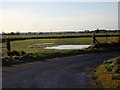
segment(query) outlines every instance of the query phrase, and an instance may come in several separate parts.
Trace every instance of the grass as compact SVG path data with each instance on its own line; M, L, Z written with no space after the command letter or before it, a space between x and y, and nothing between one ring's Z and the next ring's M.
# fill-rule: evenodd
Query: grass
M104 88L120 88L120 55L119 57L104 61L104 63L96 68L95 72L94 73L93 77L95 80L98 86Z
M42 50L43 51L44 50L43 47L49 46L62 45L70 45L68 44L77 45L84 45L91 44L92 40L92 38L68 38L70 39L64 38L60 38L62 39L37 39L23 40L11 41L11 49L14 51L18 51L22 50L26 52L27 53L33 53L38 52ZM117 37L109 37L108 40L109 43L114 41L115 43L117 41ZM41 44L41 46L42 48L31 48L28 46L32 45L35 45L36 44ZM102 37L98 37L100 38L97 38L100 43L104 43L106 40L106 39ZM2 49L3 53L6 52L6 44L4 43L2 43ZM53 43L50 45L46 45L43 43Z
M3 62L4 60L3 65L8 65L17 64L30 61L34 61L38 60L40 61L47 58L52 58L66 56L87 53L91 53L91 49L92 51L97 50L103 50L107 47L103 48L102 46L102 48L100 47L84 49L68 50L60 50L48 49L44 49L44 47L48 46L65 45L70 45L68 44L77 45L84 45L91 44L92 40L92 38L68 38L70 39L66 38L61 38L59 39L35 39L23 40L11 41L11 50L16 52L16 53L10 56L6 56L7 49L6 48L6 43L2 43L2 52L3 50L2 55L3 60L2 60ZM108 39L108 43L110 43L114 41L115 42L117 41L117 37L109 37ZM107 42L106 41L106 39L102 37L98 37L97 40L101 43ZM22 51L23 51L27 54L23 55L19 55L17 54L21 52ZM32 47L36 45L39 44L39 47ZM110 48L111 50L111 47Z
M53 46L58 45L64 45L71 44L75 45L84 44L90 44L91 43L91 39L89 38L71 38L69 39L66 38L62 39L36 39L24 40L12 41L11 44L11 49L14 50L18 51L23 50L28 53L32 53L41 51L42 50L44 49L42 48L31 48L28 46L36 44L41 44L41 47L44 47L45 45L45 44L42 43L54 43L52 44ZM4 42L2 45L3 52L7 51L6 50L6 46ZM49 45L47 45L47 46L51 46Z
M2 65L5 66L9 66L14 64L18 64L27 62L40 61L50 58L49 59L51 58L62 57L74 55L88 53L91 51L89 50L85 51L87 50L40 50L39 52L33 53L26 53L23 55L20 54L21 51L14 51L10 53L13 53L9 56L3 56L2 59Z
M34 39L41 39L39 38L43 39L56 38L81 38L79 37L83 38L87 38L90 37L88 38L92 37L93 33L68 33L56 34L54 33L50 34L52 33L48 33L46 34L42 34L28 35L0 35L0 38L2 38L2 42L5 42L7 38L8 39L11 39L13 41L19 40ZM114 33L110 32L106 33L96 33L96 37L116 37L120 36L118 33L119 32Z
M64 33L62 34L43 34L29 35L2 35L2 39L11 38L23 38L36 37L57 37L70 36L87 36L85 37L90 36L94 33L66 33L68 34ZM105 34L110 35L118 35L118 33L113 33L109 32L107 33L96 33L96 35L107 35ZM0 37L1 37L1 36L0 35Z

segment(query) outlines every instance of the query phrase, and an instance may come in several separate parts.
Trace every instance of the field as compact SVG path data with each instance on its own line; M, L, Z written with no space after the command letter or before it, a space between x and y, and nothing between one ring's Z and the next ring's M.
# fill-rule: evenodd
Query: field
M23 40L11 41L11 48L14 52L14 50L17 51L23 50L24 51L28 53L32 53L41 51L42 50L43 52L43 48L47 46L63 45L90 45L92 42L92 38L68 38L70 39L66 38L63 38L59 39L33 39ZM107 43L113 42L117 42L118 38L116 37L110 37L108 38L107 39ZM102 43L106 42L106 38L102 37L98 37L97 40L101 43ZM2 48L3 52L6 52L6 44L4 43L2 43ZM40 44L40 47L39 48L37 47L34 48L33 46L33 48L29 46L35 45Z
M2 42L5 42L7 38L8 39L11 39L12 41L19 40L34 39L51 39L49 38L54 39L57 38L55 39L62 38L89 38L87 37L91 38L93 34L91 33L66 33L68 34L64 33L58 34L60 33L56 34L52 33L54 34L47 34L49 33L45 34L38 34L28 35L30 34L26 35L4 35L0 36L1 39L2 37ZM113 33L109 32L110 33L96 33L96 37L117 37L120 35L116 32L117 33Z
M33 35L35 34L31 35L27 34L29 35L4 35L0 36L0 38L4 39L9 38L24 38L37 37L58 37L71 36L78 36L83 37L81 36L86 37L91 37L92 35L92 33L64 33L58 34L60 33L56 34L53 34L55 33L51 34L45 33L47 34L37 34ZM106 35L110 36L114 35L118 35L118 32L114 33L109 32L107 33L96 33L96 36L104 36Z
M1 43L2 45L2 56L3 66L6 65L18 64L20 63L32 61L41 60L48 58L53 58L57 57L73 55L85 53L89 53L91 52L91 48L85 49L79 49L71 50L73 49L67 50L65 50L43 49L48 46L65 45L88 45L92 44L92 37L84 35L83 36L85 37L76 37L78 36L73 37L73 35L70 36L70 34L66 34L66 39L62 34L61 36L54 34L53 34L49 36L47 34L47 38L39 38L35 39L32 35L27 37L28 38L24 40L24 39L22 41L21 36L22 38L26 38L26 35L25 37L19 35L15 37L14 35L12 38L16 40L14 40L10 42L11 44L11 51L12 51L10 56L7 56L6 52L7 54L6 42ZM97 37L96 39L101 43L111 43L116 42L118 41L118 37ZM12 37L8 35L7 37L3 36L2 38L7 38L12 39L10 38ZM104 48L99 48L100 50ZM73 38L71 38L72 36ZM53 36L54 35L54 38ZM31 38L33 39L30 39ZM95 51L95 48L94 49Z

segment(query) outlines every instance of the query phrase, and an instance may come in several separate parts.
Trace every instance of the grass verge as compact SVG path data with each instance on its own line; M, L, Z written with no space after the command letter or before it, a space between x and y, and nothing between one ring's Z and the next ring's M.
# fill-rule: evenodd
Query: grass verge
M93 78L98 86L98 87L105 88L120 88L120 55L119 57L104 61L102 65L98 66L95 70L93 76Z

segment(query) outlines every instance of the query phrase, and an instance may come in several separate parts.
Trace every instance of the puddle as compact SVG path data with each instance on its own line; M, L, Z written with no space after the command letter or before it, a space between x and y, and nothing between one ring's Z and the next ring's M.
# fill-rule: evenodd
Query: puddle
M46 47L43 49L80 49L87 48L91 45L57 45L59 46Z

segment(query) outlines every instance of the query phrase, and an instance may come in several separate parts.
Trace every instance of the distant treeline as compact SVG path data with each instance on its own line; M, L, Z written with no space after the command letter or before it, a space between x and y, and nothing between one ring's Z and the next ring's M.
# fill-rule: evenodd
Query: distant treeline
M19 31L15 32L12 32L8 33L4 32L0 33L0 34L5 35L34 35L47 34L65 34L78 33L82 33L80 34L85 33L109 33L107 32L112 33L120 32L120 30L107 30L101 29L103 30L98 29L93 31L88 30L82 31L77 31L79 32L74 31L60 32L17 32Z

